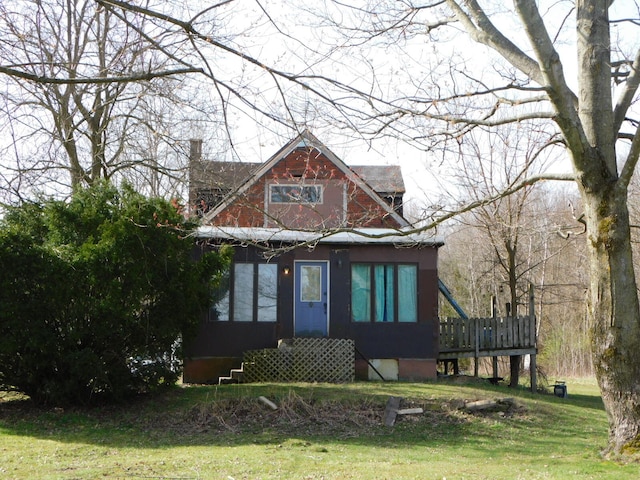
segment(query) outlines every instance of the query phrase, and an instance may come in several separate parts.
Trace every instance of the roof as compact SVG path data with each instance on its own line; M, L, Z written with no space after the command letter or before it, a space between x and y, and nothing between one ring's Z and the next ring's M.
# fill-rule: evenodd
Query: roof
M408 226L409 222L385 202L375 190L359 175L352 170L326 146L306 129L280 149L264 163L258 165L242 185L241 185L219 205L204 215L203 220L206 224L218 215L244 193L282 159L295 150L302 147L314 149L320 152L334 164L348 178L378 203L380 207L400 225Z
M199 189L202 188L219 188L227 190L232 190L236 189L259 167L260 163L235 162L203 160L192 160L190 166L190 176L191 188Z
M359 165L357 166L350 166L351 170L358 174L371 188L379 194L387 194L391 193L398 194L402 194L406 192L401 171L400 166L396 165Z
M213 160L197 160L191 162L191 181L193 186L197 188L207 188L216 187L231 190L236 189L246 181L261 164L253 162L221 161ZM381 195L390 193L401 194L406 192L400 167L396 165L360 165L348 167L360 177L377 193Z
M271 242L319 244L368 244L410 246L434 246L438 247L444 245L443 239L428 232L422 232L409 229L365 228L334 231L316 232L297 230L288 230L279 228L249 227L200 226L197 231L197 237L202 238L213 238L225 240L233 240L244 243L258 243Z

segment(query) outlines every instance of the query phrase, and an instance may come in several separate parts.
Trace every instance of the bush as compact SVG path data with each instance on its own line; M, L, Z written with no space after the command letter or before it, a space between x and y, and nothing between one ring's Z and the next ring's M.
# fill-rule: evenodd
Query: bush
M193 261L194 242L188 234L195 225L186 224L176 205L159 199L147 199L127 187L119 190L106 184L78 192L69 202L51 201L23 206L8 212L0 230L0 346L0 387L25 392L36 402L50 404L89 403L99 399L115 400L175 383L179 373L179 338L194 334L202 313L210 304L211 282L219 278L229 261L229 252L208 253L198 262Z

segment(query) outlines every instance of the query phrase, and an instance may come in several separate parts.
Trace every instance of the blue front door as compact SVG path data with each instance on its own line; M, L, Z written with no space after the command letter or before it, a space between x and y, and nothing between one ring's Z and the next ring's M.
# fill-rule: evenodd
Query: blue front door
M295 336L304 337L324 337L328 335L328 266L326 262L302 261L295 264Z

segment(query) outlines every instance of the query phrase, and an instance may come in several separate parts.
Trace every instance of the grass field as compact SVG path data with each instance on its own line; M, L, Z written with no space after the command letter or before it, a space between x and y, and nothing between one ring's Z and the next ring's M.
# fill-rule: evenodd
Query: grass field
M36 409L27 401L6 395L0 399L0 478L84 479L380 479L632 479L640 478L640 463L620 464L603 460L599 453L606 441L607 420L594 381L568 381L569 397L565 399L476 382L463 383L459 380L428 383L358 383L342 385L312 384L278 385L271 384L179 387L158 397L139 399L126 405L85 409ZM424 414L400 416L393 427L385 427L382 420L388 396L403 396L403 407L423 407ZM512 397L516 405L505 411L469 413L462 409L466 401ZM280 406L275 412L256 399L262 394Z

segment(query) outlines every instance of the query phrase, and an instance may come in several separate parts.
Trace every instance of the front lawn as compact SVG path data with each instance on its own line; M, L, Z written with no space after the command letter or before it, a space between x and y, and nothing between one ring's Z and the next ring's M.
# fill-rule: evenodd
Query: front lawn
M5 394L0 401L0 478L83 479L97 478L250 479L508 479L634 479L639 477L639 464L618 464L601 459L599 452L606 442L607 422L594 381L568 383L569 398L565 399L471 381L447 381L428 383L358 383L342 385L316 384L275 384L177 387L161 396L135 400L127 405L86 409L35 409L28 401ZM384 426L383 417L388 396L403 396L402 407L422 408L424 413L399 416L393 428ZM511 397L516 402L506 410L470 412L461 409L467 401L501 399ZM263 395L279 406L275 412L257 398Z

